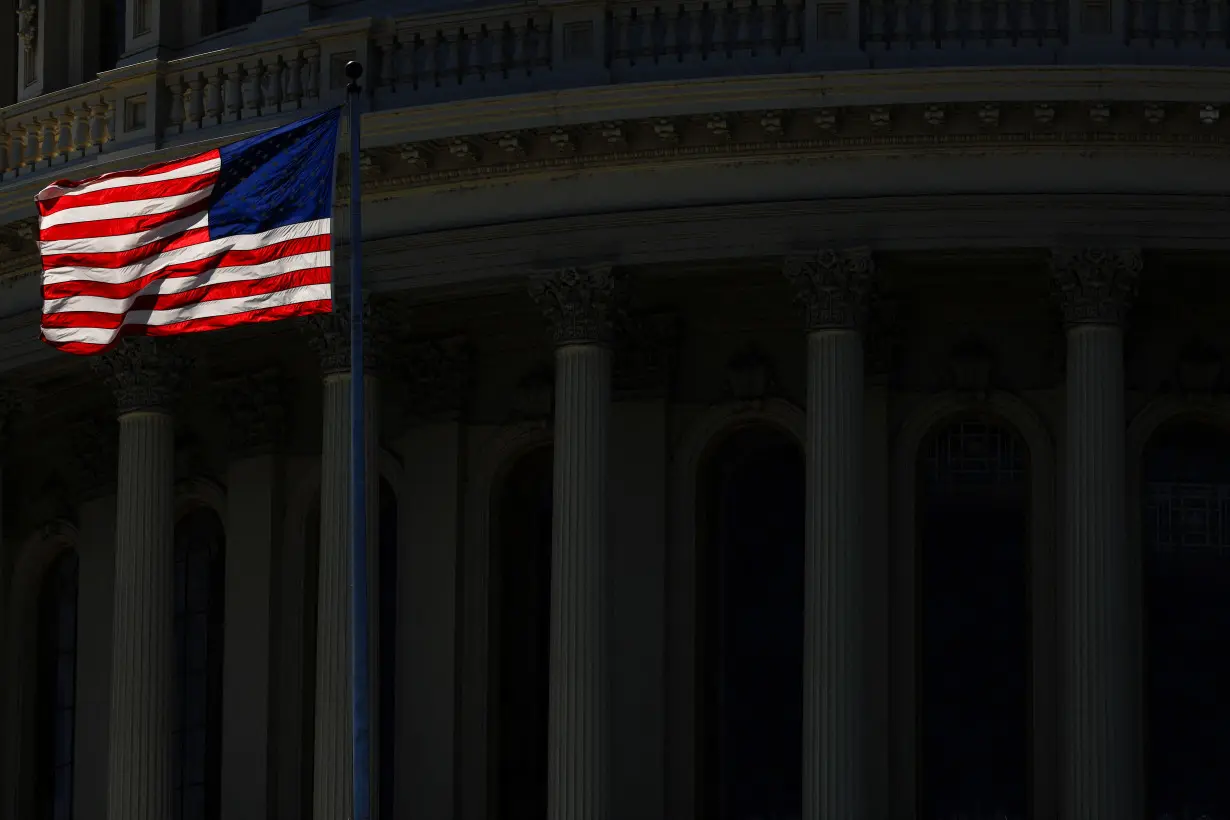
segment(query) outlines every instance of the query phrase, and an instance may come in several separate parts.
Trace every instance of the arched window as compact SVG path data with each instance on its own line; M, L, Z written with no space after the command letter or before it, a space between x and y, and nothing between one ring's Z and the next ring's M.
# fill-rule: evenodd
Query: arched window
M397 668L398 555L397 551L398 533L397 499L390 483L382 478L379 485L379 514L377 544L379 560L379 586L378 590L379 612L378 632L380 668L378 674L378 695L380 724L377 728L378 755L379 817L394 818L395 786L395 763Z
M701 801L699 815L714 820L799 817L802 809L801 777L803 670L805 480L802 449L792 437L774 426L757 425L732 432L706 455L700 467L698 577L699 634L697 691Z
M549 667L552 500L552 448L543 446L520 457L507 473L494 500L495 540L491 554L491 599L489 611L489 758L492 762L488 803L490 816L496 820L544 817L547 812L547 739Z
M1193 423L1173 423L1154 433L1144 454L1143 509L1144 593L1146 637L1147 779L1151 816L1230 818L1230 745L1230 662L1226 650L1230 642L1230 436L1214 427Z
M987 817L1026 818L1029 811L1030 682L1029 527L1028 459L1026 446L1019 434L991 418L964 418L942 426L920 448L918 464L918 613L920 818Z
M175 527L175 635L177 679L174 720L174 820L218 820L220 807L221 723L224 608L224 576L225 536L222 521L213 509L199 506L180 518Z
M76 708L77 611L78 589L78 555L71 549L61 553L46 572L39 599L37 720L35 789L38 820L70 820L73 816L74 743Z

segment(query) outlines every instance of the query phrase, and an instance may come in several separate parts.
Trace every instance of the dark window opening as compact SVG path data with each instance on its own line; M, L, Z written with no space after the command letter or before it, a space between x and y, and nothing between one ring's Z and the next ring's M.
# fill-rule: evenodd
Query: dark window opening
M1029 816L1030 764L1030 649L1028 457L1024 441L1014 432L988 419L965 419L942 428L921 448L918 466L918 556L919 730L918 741L920 818L997 817L1020 820Z
M502 820L547 816L547 751L549 668L552 495L552 449L544 446L521 457L508 473L495 500L496 537L491 556L491 589L489 627L492 642L489 660L489 748L493 750L489 795L489 816Z
M799 817L802 809L802 750L805 482L802 450L790 435L770 426L756 426L733 432L707 456L701 470L698 606L699 639L697 697L700 721L699 752L702 816L716 820Z
M98 42L99 72L114 69L125 50L126 38L126 0L100 0Z
M224 527L216 512L201 506L182 517L175 527L175 614L176 678L173 738L174 754L174 820L218 820L220 812L221 730L224 599Z
M1207 817L1211 820L1230 818L1230 748L1225 741L1230 735L1230 664L1225 648L1230 640L1230 454L1230 436L1208 425L1178 423L1164 428L1153 436L1144 454L1142 493L1146 672L1145 677L1147 786L1150 817L1168 815L1181 819Z
M38 622L37 720L35 794L39 820L71 820L74 814L73 795L76 702L77 616L79 563L76 551L69 550L62 553L52 564L45 575L39 599Z
M216 30L221 31L247 24L255 20L261 11L261 0L217 0L217 7Z

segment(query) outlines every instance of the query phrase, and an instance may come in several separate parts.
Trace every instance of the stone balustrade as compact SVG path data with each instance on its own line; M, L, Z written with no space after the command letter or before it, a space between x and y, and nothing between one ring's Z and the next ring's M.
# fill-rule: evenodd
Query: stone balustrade
M498 5L316 26L280 40L227 48L170 60L155 60L103 73L98 79L0 109L0 181L117 151L143 152L180 145L218 143L313 109L342 103L344 62L357 56L368 62L371 110L378 112L435 103L633 82L883 67L990 65L1115 65L1230 66L1230 0L737 0L700 4L647 0L609 0L603 5Z

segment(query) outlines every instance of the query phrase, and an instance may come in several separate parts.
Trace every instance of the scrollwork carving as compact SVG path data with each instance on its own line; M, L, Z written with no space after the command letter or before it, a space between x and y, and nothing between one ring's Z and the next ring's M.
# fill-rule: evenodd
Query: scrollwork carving
M622 318L626 294L625 280L611 267L606 265L589 267L568 267L535 276L530 283L530 295L543 312L551 326L554 340L557 345L576 344L603 344L612 342L616 323Z
M461 336L408 343L397 355L399 380L403 391L403 403L407 420L412 423L440 421L457 419L464 408L471 382L471 350L467 339Z
M796 291L796 301L803 307L807 330L836 329L850 329L861 330L865 327L874 266L872 254L868 248L839 249L825 249L817 254L789 256L784 260L783 272Z
M286 428L286 417L283 399L284 383L277 370L270 369L246 374L221 383L224 408L229 422L230 444L232 455L242 456L273 449L280 444Z
M333 312L308 316L301 327L307 334L309 343L320 359L322 373L326 375L349 372L351 365L351 327L349 303L346 297L335 297L335 308ZM383 354L386 350L391 322L387 310L384 306L369 299L365 302L363 312L363 343L364 365L371 372L377 371L384 363Z
M1066 324L1122 324L1136 292L1143 265L1140 249L1079 248L1053 250L1051 256L1051 268L1056 297Z
M183 386L192 360L182 344L175 340L135 337L126 340L116 347L93 360L92 365L115 395L117 409L120 414L144 410L168 410L176 400Z
M678 344L677 318L670 314L631 317L620 326L617 347L612 369L613 389L624 395L662 395L668 390Z
M17 16L18 20L17 33L24 49L28 53L34 50L37 44L38 22L38 11L37 0L27 0L17 8Z

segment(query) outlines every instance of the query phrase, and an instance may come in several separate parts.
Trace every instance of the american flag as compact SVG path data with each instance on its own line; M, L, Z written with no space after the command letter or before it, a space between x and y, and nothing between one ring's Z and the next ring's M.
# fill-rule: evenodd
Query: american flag
M331 311L331 211L339 108L216 149L132 171L120 171L78 181L56 181L37 194L43 301L41 338L52 346L78 355L104 352L128 335L162 336L197 332Z

